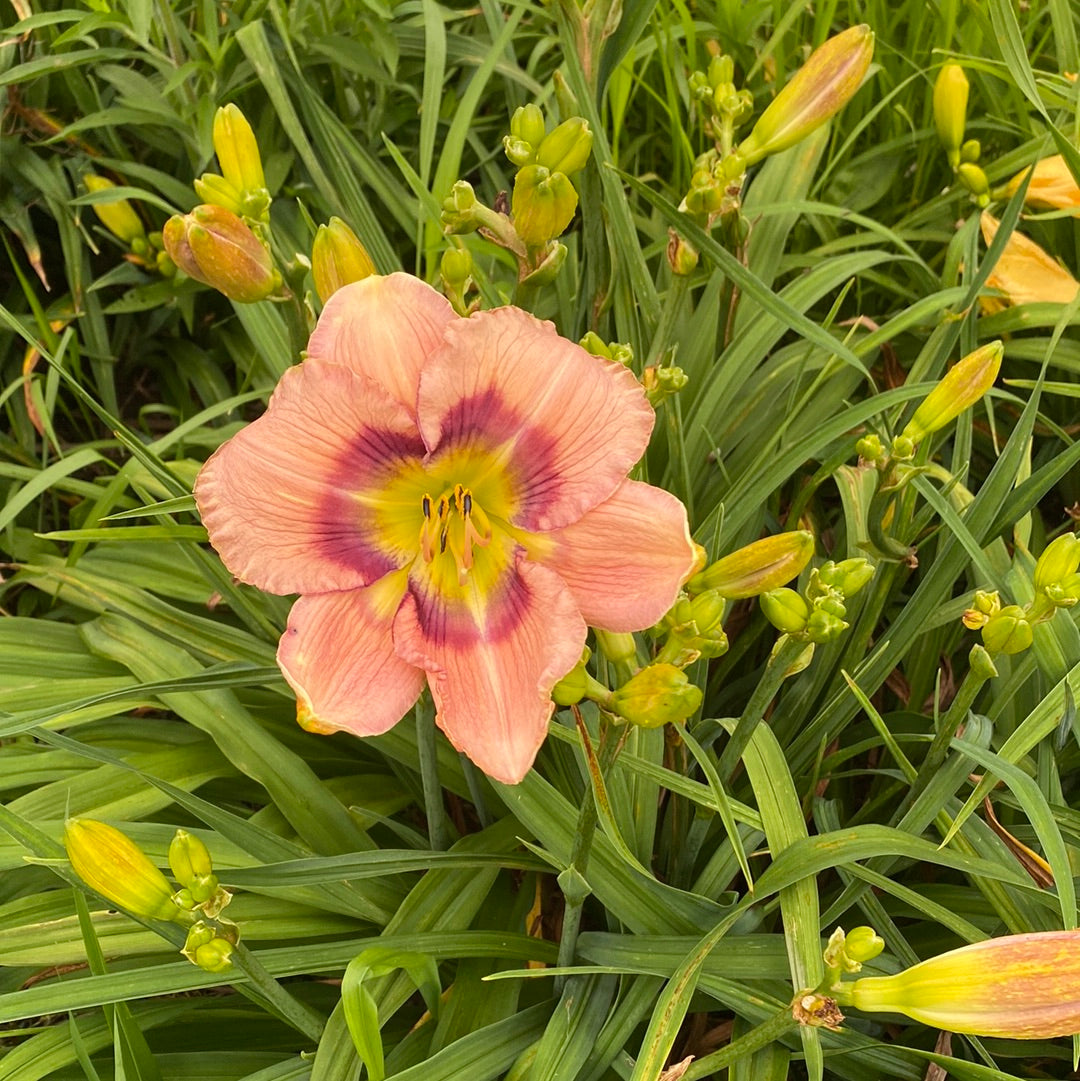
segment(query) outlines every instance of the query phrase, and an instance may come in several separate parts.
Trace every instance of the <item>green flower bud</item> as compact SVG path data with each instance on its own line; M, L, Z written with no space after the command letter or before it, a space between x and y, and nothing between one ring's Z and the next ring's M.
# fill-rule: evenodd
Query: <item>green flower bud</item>
M581 701L585 696L591 680L585 668L591 656L591 650L586 646L579 661L571 671L555 684L552 690L552 699L558 707L567 707Z
M203 970L214 974L226 972L232 967L231 955L235 947L225 939L215 938L208 943L197 948L195 952L194 963Z
M810 613L809 605L802 595L790 588L781 588L763 593L759 597L759 603L763 613L772 625L786 634L799 634L805 630Z
M545 136L536 151L536 164L555 172L570 176L584 168L590 157L594 137L586 121L580 117L573 117L560 124L551 132Z
M835 563L830 560L817 569L817 574L821 583L837 591L845 597L852 597L874 578L875 568L869 561L862 557L854 557Z
M1047 591L1050 586L1059 585L1068 580L1080 570L1080 536L1073 533L1064 533L1048 544L1038 559L1034 571L1034 584L1036 591Z
M471 277L473 266L472 254L466 249L452 247L443 252L440 262L440 273L444 281L449 286L459 290L464 289Z
M168 859L174 876L184 888L181 892L185 895L180 902L183 907L193 907L209 900L218 891L218 879L213 873L211 857L204 843L198 838L183 830L178 830L170 845ZM191 906L184 904L189 896L192 902Z
M734 62L732 57L726 54L721 54L711 58L707 75L708 82L713 88L732 83L734 78Z
M683 667L703 657L711 659L723 655L728 650L728 640L722 625L726 604L724 598L714 591L707 591L692 598L681 596L663 622L670 628L667 640L656 661Z
M673 230L669 234L669 241L666 251L667 260L673 273L682 277L687 277L697 268L700 257L696 249Z
M578 344L590 354L607 359L611 359L611 351L609 345L602 340L596 332L590 330L580 339Z
M1080 1032L1080 931L1068 930L1030 933L985 940L931 958L895 975L863 978L833 989L839 1001L866 1012L902 1013L934 1028L951 1032L1012 1039L1048 1038Z
M884 949L885 943L872 927L866 926L858 926L846 935L845 946L845 953L851 960L860 964L873 959L880 955Z
M798 576L813 555L815 537L807 531L797 530L772 536L753 542L707 567L688 581L687 590L692 593L713 589L726 598L733 599L752 597L777 588Z
M535 152L532 145L511 135L505 135L503 139L504 152L509 161L520 168L535 161Z
M868 26L859 24L829 39L813 52L803 67L793 75L762 115L748 137L738 147L736 153L746 166L752 165L768 155L776 154L802 140L836 114L856 94L867 72L873 55L874 36Z
M546 132L546 125L542 111L535 103L529 103L516 109L510 121L510 128L511 136L530 147L531 151L540 146L544 139Z
M269 253L251 230L234 214L222 207L203 203L187 215L170 217L163 231L163 240L173 262L191 277L213 287L237 302L249 303L265 299L280 286L280 278L273 269Z
M969 83L960 65L951 62L943 65L935 82L933 94L933 108L935 125L940 142L945 150L951 167L956 170L961 160L961 149L964 139L969 88Z
M862 460L871 463L876 463L885 457L885 450L881 440L876 434L869 434L859 440L856 444L856 452Z
M111 202L93 203L91 208L96 216L111 233L130 246L137 239L145 239L145 231L142 223L130 202L124 198ZM106 191L117 186L107 178L92 174L87 174L82 178L87 191L93 193Z
M518 234L529 249L542 248L563 233L572 220L577 207L578 199L575 189L565 174L551 171L541 165L530 165L521 169L516 176L512 199L513 223Z
M239 108L231 103L218 109L213 123L213 142L223 176L240 192L256 191L266 187L259 149L250 125Z
M141 917L173 921L183 918L183 914L172 898L173 890L167 879L134 842L119 830L102 822L75 818L65 822L64 843L71 866L79 878L104 898L130 912Z
M690 683L682 670L670 664L653 664L643 669L613 693L610 704L613 711L628 722L647 728L659 727L670 722L681 722L694 714L700 706L703 696L700 688Z
M626 632L612 632L594 628L594 634L599 648L606 658L613 663L622 663L636 666L637 658L637 646L633 634Z
M1033 631L1024 609L1017 605L1010 605L1003 608L988 620L981 632L984 646L991 653L1016 654L1030 647L1033 640Z
M242 216L244 212L244 202L243 193L224 177L211 173L205 173L193 183L194 190L202 202L206 204L221 206L238 216Z
M806 627L807 638L812 642L822 644L837 639L850 625L840 617L822 608L815 608L809 616Z
M960 149L960 158L962 162L977 163L981 155L981 145L979 139L968 139L962 145Z
M997 339L971 352L950 369L919 406L899 437L917 444L928 435L941 429L982 398L992 387L1000 368L1004 349L1002 342Z
M464 234L476 231L480 226L480 221L473 211L477 207L478 203L474 190L469 182L460 180L452 186L450 193L442 203L441 219L445 233L453 234Z
M687 384L689 380L683 370L677 366L668 366L664 367L650 366L643 371L641 380L650 404L655 409L667 399L680 392Z
M971 162L961 161L956 170L957 178L970 193L978 206L983 207L988 205L990 188L988 179L981 167Z
M346 223L338 217L332 217L328 225L319 225L312 247L312 273L317 293L324 304L339 289L346 285L359 281L376 273L375 265L360 240Z

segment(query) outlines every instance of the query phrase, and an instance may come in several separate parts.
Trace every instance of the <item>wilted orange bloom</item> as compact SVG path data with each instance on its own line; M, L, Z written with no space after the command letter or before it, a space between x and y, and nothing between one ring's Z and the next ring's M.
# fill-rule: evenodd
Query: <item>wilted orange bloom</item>
M1025 196L1025 205L1041 209L1072 210L1080 214L1080 188L1061 154L1039 160L1032 168L1025 169L1012 178L1004 187L1004 194L1010 197L1018 190L1028 173L1033 173Z
M1008 306L1039 302L1068 303L1075 298L1080 285L1070 272L1033 241L1015 230L1009 238L1005 248L988 278L987 285L1000 291L1001 297L986 297L979 299L984 311L993 312ZM989 246L997 232L1000 223L988 213L982 212L980 224L984 240Z

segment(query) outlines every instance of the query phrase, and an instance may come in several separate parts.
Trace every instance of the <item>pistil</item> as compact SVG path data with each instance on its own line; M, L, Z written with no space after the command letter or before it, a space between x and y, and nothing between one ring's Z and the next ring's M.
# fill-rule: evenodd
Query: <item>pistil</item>
M421 500L423 519L420 532L420 546L422 558L430 564L436 557L449 551L456 567L459 585L464 585L472 568L474 546L485 547L490 543L492 533L490 519L474 501L471 492L457 483L452 490L448 490L435 501L426 493Z

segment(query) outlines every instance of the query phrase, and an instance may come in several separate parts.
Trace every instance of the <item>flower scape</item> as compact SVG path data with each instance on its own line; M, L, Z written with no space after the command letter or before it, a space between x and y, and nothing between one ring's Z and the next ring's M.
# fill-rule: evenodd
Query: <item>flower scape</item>
M375 735L389 730L417 700L426 679L436 704L436 722L458 749L499 782L519 783L535 759L552 712L551 687L581 659L588 624L617 633L645 628L664 616L696 562L685 510L675 496L626 476L645 450L655 418L633 373L560 337L551 325L511 306L459 318L441 295L418 279L399 273L353 282L331 297L310 340L306 359L283 376L264 415L224 444L201 471L194 494L212 543L237 578L275 594L299 593L276 657L298 700L298 721L310 731Z

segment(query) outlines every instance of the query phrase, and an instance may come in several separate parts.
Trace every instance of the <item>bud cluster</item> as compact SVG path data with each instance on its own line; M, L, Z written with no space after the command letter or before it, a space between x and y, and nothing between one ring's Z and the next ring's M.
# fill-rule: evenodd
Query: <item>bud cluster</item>
M1034 599L1025 607L1015 604L1002 606L999 593L978 590L974 593L970 607L963 613L962 622L968 629L980 631L983 645L988 653L1010 655L1025 651L1034 640L1033 625L1052 619L1058 608L1069 608L1080 602L1080 537L1073 533L1065 533L1048 544L1037 562L1034 573Z
M478 200L471 184L458 180L443 203L442 220L445 234L459 235L477 231L513 254L519 263L519 282L534 285L550 283L566 258L567 248L556 239L567 230L577 209L578 194L570 178L587 166L594 138L585 119L571 116L549 132L541 109L532 103L518 108L511 118L510 133L503 138L506 156L517 168L510 203L510 214L490 208Z
M230 956L240 936L236 925L219 916L233 896L219 885L206 844L183 829L177 831L169 847L169 866L181 886L175 892L163 874L142 850L122 832L104 823L88 819L69 819L65 824L64 843L71 866L80 879L105 899L139 917L188 925L189 931L182 953L193 963L210 972L223 972L231 966Z
M979 140L964 138L969 90L969 82L961 66L954 62L946 62L940 70L933 89L933 112L936 131L956 180L968 191L973 201L981 208L987 206L990 199L988 178L978 162L982 152Z
M784 634L812 645L823 644L839 637L850 626L846 621L846 601L860 590L874 577L874 566L861 556L839 562L829 561L811 571L809 582L802 593L789 588L779 588L763 593L758 600L767 619Z

